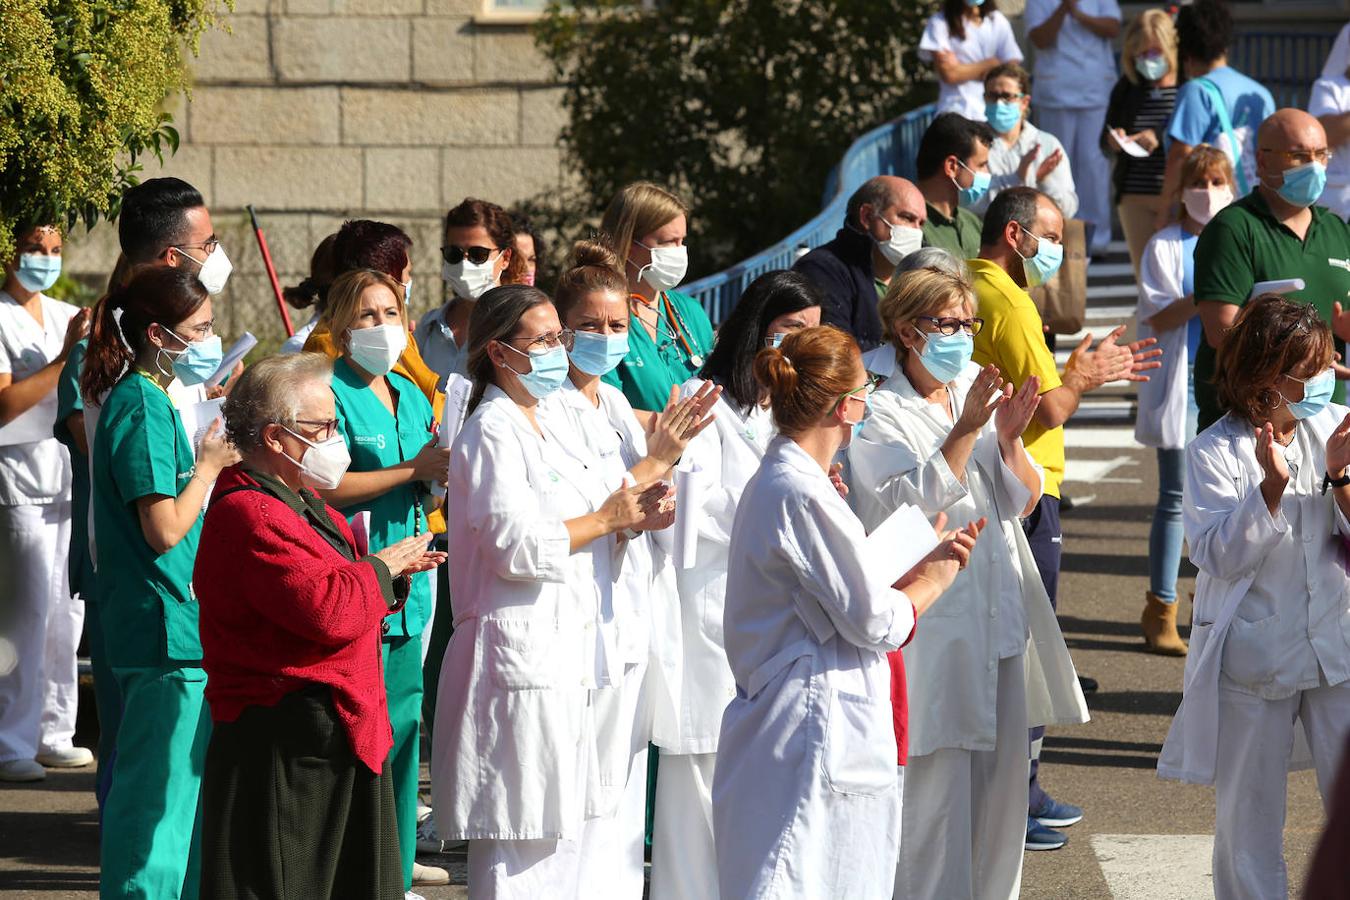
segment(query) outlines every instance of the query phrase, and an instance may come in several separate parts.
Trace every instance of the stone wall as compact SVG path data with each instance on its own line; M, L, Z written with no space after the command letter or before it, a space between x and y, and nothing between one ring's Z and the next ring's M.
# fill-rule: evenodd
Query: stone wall
M560 89L550 84L551 72L524 27L475 23L480 0L237 0L226 27L204 35L193 69L192 98L178 98L169 106L183 139L179 152L162 167L149 159L141 178L171 173L202 190L235 271L215 315L227 342L245 329L274 340L282 335L281 323L244 207L250 203L258 210L283 287L304 277L313 247L349 216L373 217L400 225L414 238L414 311L425 310L441 298L439 217L467 194L509 205L558 186L562 176L557 135L564 121ZM118 251L115 227L104 225L69 236L67 270L80 277L103 278ZM292 313L298 327L308 315Z

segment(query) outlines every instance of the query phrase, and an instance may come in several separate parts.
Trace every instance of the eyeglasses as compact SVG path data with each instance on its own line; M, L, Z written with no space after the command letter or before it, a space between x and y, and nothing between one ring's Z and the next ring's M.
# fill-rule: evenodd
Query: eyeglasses
M487 262L491 257L493 253L497 252L502 248L497 248L478 246L471 246L466 248L450 245L441 247L441 252L444 260L451 265L458 265L467 257L472 264L481 265Z
M322 440L328 440L336 434L339 423L335 417L334 419L324 420L295 419L294 424L308 426L317 430L317 439Z
M220 246L220 241L213 237L202 242L190 244L174 245L170 245L171 249L182 251L190 249L199 249L204 251L208 256L216 250Z
M1269 148L1262 148L1264 152L1279 154L1286 157L1296 166L1301 166L1316 161L1326 166L1333 157L1332 151L1327 148L1323 148L1315 150L1302 150L1288 151Z
M515 342L526 341L526 352L531 354L546 352L560 346L569 351L574 347L575 333L567 328L557 332L548 333L534 338L507 338L500 341L520 353L518 348L510 345Z
M945 317L941 318L929 316L918 316L915 320L932 322L937 332L945 336L955 335L959 331L963 331L970 336L977 335L982 329L985 322L982 318L963 319L952 317Z
M987 102L994 102L998 101L1009 102L1015 102L1027 96L1020 92L1016 93L1008 92L994 92L986 91L984 96Z
M852 390L845 392L839 396L839 403L849 399L864 399L871 396L884 381L882 377L874 373L868 373L864 384ZM856 396L861 392L865 393L863 397Z

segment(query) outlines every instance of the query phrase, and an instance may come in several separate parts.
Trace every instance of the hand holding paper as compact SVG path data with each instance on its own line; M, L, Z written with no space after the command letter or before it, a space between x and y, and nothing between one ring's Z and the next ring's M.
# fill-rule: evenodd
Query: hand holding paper
M1108 129L1109 133L1114 141L1127 155L1137 158L1145 158L1149 156L1149 152L1118 129Z

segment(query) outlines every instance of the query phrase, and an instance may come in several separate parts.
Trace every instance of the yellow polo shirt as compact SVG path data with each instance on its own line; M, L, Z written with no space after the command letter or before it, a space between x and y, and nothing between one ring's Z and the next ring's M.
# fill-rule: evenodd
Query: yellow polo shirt
M999 265L977 257L967 261L977 301L977 315L985 320L984 327L974 339L974 361L982 365L994 364L1018 389L1032 375L1039 377L1041 394L1060 387L1061 379L1052 354L1047 346L1039 313L1027 292L1018 286ZM1058 499L1065 466L1064 434L1062 426L1048 430L1034 418L1022 437L1028 451L1045 472L1045 493Z

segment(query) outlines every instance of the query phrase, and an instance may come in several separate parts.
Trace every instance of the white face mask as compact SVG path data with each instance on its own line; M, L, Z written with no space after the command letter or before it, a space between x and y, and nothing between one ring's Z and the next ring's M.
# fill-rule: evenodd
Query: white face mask
M368 328L348 330L348 347L351 358L367 372L378 377L387 374L403 353L407 345L407 332L401 324L386 324Z
M204 261L200 261L179 249L181 255L195 263L199 266L198 279L210 295L217 295L223 290L232 272L232 264L226 255L221 245L217 244Z
M889 239L877 242L878 247L883 256L893 265L898 264L904 257L920 248L923 238L923 234L921 229L886 222L891 228Z
M639 278L645 281L657 291L669 291L679 285L684 279L688 266L688 251L686 246L646 248L645 245L637 244L650 252L650 264L639 269Z
M1188 188L1183 191L1182 200L1187 214L1200 225L1205 225L1221 210L1230 204L1234 198L1232 189L1226 185L1218 188Z
M478 299L484 293L498 284L494 271L495 259L491 257L481 265L473 264L467 257L457 264L443 262L441 276L448 283L456 296L468 299Z
M351 458L345 441L341 434L337 434L317 444L283 425L283 429L308 446L298 461L283 453L286 458L298 466L302 482L311 488L325 490L337 489L351 463Z

